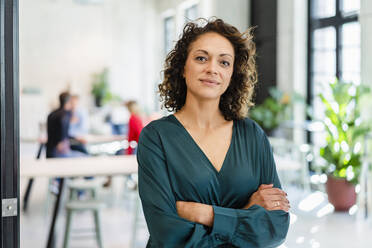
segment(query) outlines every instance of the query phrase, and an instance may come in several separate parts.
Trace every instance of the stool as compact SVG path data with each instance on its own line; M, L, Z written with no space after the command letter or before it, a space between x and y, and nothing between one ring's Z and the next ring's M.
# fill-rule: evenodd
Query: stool
M85 211L92 211L94 215L95 229L96 238L97 242L99 248L103 248L101 231L100 224L100 211L104 206L105 204L103 202L95 200L80 201L78 200L71 200L73 201L69 201L66 205L66 223L64 241L63 248L68 248L70 236L71 227L72 215L74 212Z
M78 179L74 179L68 183L68 187L70 192L69 200L78 200L78 197L79 191L83 191L90 192L91 194L91 199L97 199L97 194L98 190L102 187L102 182L99 180L91 179L93 180Z
M97 243L99 248L103 248L102 242L102 238L100 226L100 210L105 206L104 202L97 199L97 192L101 186L101 182L96 180L84 180L76 179L68 183L69 190L70 192L69 201L66 205L66 222L64 242L63 248L67 248L69 243L71 227L72 215L75 212L88 211L92 211L94 216L95 230L96 237ZM80 200L78 196L79 191L91 192L91 197L86 200Z
M76 179L69 180L71 179L69 179L67 184L69 189L69 199L71 200L75 199L76 201L79 197L79 191L83 191L91 193L90 194L90 198L92 199L96 199L97 195L97 193L101 187L102 181L98 179L91 179L87 180L85 179L80 178ZM45 206L45 216L49 216L48 212L50 203L51 201L51 195L57 195L58 193L58 181L56 185L56 178L52 179L51 177L48 182L48 191Z

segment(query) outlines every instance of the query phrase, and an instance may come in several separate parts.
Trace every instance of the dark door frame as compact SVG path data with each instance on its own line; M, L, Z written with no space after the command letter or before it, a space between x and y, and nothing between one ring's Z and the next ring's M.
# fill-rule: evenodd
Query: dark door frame
M255 28L254 32L255 38L257 55L256 62L258 73L258 83L255 90L255 98L254 100L256 104L261 104L269 95L269 88L277 86L277 34L277 18L278 0L252 0L250 9L251 17L250 24Z
M19 70L18 49L19 45L18 36L18 32L19 28L18 23L18 0L0 0L0 114L0 123L1 127L0 144L0 194L2 202L6 199L16 199L17 215L4 217L4 210L1 204L2 214L0 224L0 248L20 248L20 227L19 204L19 115Z

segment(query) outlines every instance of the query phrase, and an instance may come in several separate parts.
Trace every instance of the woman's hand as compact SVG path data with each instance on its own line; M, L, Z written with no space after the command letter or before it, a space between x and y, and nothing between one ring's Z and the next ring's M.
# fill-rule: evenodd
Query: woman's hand
M178 214L181 218L183 218L192 222L198 223L209 227L213 226L214 215L213 208L211 205L204 204L195 202L177 201L176 206Z
M61 141L57 144L56 149L59 154L66 154L68 153L70 149L70 145L68 141L69 140L64 139L66 140Z
M249 200L248 204L243 208L246 209L256 204L268 210L282 210L288 212L290 208L289 202L287 198L287 194L282 190L278 188L273 188L273 184L269 184L269 185L262 184L255 193L253 193Z

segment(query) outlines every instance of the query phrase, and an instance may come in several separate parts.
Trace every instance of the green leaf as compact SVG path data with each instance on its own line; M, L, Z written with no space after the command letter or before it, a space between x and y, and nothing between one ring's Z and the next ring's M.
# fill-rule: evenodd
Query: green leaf
M327 161L328 165L334 164L336 168L332 173L334 176L339 177L346 178L346 171L349 166L351 166L355 176L351 179L351 183L357 183L359 178L363 148L362 146L358 153L354 155L354 148L356 143L361 141L365 134L371 130L371 123L364 122L357 126L355 124L357 119L360 118L360 103L361 96L367 96L372 97L370 94L370 89L365 85L357 85L336 80L328 85L331 91L331 95L326 94L327 90L324 90L319 96L325 110L325 118L322 120L324 124L327 134L326 139L327 145L324 147L319 149L319 154L323 159ZM337 150L333 149L337 141L340 145L343 141L349 146L349 150L345 152L341 149ZM331 123L325 124L327 119L329 119ZM347 124L347 130L342 128ZM337 129L337 133L330 130ZM352 94L354 90L356 94Z

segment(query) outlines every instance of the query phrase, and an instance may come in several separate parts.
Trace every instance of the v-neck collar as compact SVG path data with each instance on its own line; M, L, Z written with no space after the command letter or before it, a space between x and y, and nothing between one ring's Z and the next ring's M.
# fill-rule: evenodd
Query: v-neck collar
M234 119L233 121L233 127L232 134L230 142L229 147L226 153L221 167L220 170L217 170L208 157L194 139L191 135L183 125L174 115L175 114L171 114L170 117L181 127L188 137L196 147L202 155L205 158L209 165L213 169L216 174L220 175L224 168L229 155L231 153L230 151L232 148L235 137L236 123Z

